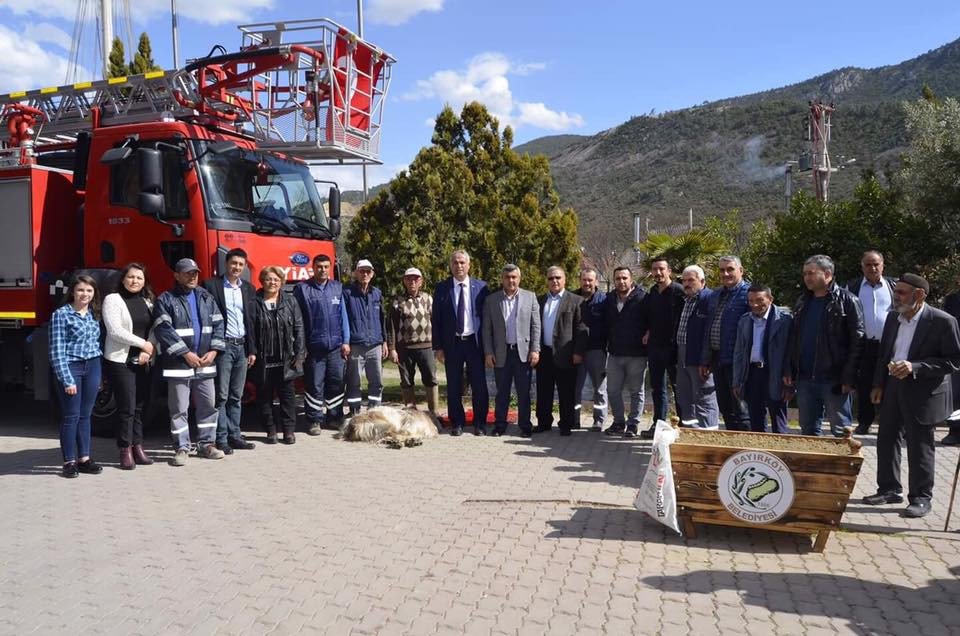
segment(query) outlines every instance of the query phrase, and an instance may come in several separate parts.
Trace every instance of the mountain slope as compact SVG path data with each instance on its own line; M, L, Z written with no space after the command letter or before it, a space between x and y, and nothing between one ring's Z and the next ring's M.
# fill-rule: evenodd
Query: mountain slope
M747 218L766 216L784 207L784 165L809 146L802 138L802 121L808 110L808 100L816 97L836 103L831 151L835 166L845 158L856 158L855 167L837 172L830 183L832 198L850 195L862 169L884 172L896 167L906 141L901 101L918 97L925 83L939 96L960 95L960 39L902 64L872 69L843 68L790 86L654 116L635 117L621 125L590 137L567 135L539 138L517 148L522 152L542 152L550 158L552 172L564 203L579 211L583 237L611 232L628 242L632 216L636 211L651 219L651 230L684 222L691 207L698 218L739 207ZM794 177L794 189L810 188L809 177Z

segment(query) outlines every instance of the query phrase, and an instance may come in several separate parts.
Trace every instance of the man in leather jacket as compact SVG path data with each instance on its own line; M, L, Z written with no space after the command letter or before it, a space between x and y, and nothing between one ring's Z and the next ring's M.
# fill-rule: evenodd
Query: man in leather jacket
M815 255L807 259L803 267L803 276L806 289L794 307L794 325L790 346L790 366L785 372L784 384L796 391L801 433L807 435L820 435L821 424L825 411L834 436L843 436L843 428L850 425L852 419L850 394L856 387L858 367L864 339L864 320L860 302L853 294L837 285L834 279L835 266L831 258L824 255Z

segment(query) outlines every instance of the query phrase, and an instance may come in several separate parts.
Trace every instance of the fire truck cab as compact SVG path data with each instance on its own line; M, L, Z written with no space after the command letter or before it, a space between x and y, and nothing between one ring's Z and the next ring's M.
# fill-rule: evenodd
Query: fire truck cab
M205 277L223 274L227 250L241 246L248 254L248 273L254 281L263 266L280 266L291 283L310 278L312 257L320 253L335 257L333 241L340 232L338 189L332 186L323 203L310 166L379 163L380 126L393 58L336 23L323 19L241 26L243 45L239 52L197 59L184 69L0 95L0 142L0 204L4 221L0 245L0 382L27 387L38 400L49 396L46 323L78 270L96 276L104 294L115 290L119 269L131 262L144 263L157 293L173 285L173 263L186 256L197 260Z

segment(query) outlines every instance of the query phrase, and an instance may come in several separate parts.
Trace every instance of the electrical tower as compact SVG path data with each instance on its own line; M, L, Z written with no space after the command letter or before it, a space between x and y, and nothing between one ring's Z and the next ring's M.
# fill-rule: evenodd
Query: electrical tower
M831 174L838 169L832 167L829 151L829 144L831 137L831 117L834 110L834 104L825 105L818 100L810 102L810 113L807 119L807 138L811 143L811 166L815 195L818 200L825 202L828 198L828 191Z

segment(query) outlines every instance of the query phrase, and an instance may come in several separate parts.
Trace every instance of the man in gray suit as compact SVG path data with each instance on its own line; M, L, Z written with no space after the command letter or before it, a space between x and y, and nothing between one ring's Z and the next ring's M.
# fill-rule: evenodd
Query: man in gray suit
M532 433L530 388L531 380L531 370L539 361L541 326L539 307L535 293L520 289L521 272L515 264L507 264L502 269L502 289L490 295L485 301L482 330L486 367L495 369L496 388L494 436L500 436L506 431L511 382L517 391L518 409L518 424L522 437L530 437Z
M894 313L887 316L880 342L871 398L872 403L880 405L880 421L877 442L877 493L864 498L864 503L871 505L903 502L900 474L901 444L906 439L909 471L908 506L902 515L913 518L922 517L930 512L934 480L934 427L949 415L950 381L949 375L960 370L960 335L956 318L924 303L930 288L928 282L920 276L908 273L903 275L894 288Z

